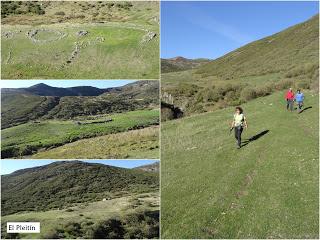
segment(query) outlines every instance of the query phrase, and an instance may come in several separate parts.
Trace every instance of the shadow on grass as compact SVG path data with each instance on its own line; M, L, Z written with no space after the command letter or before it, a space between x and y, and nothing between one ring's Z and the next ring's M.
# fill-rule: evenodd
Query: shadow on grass
M301 110L299 113L300 114L307 110L312 108L312 106L308 106L310 107L307 107Z
M241 147L245 146L251 142L252 142L260 138L269 132L269 130L265 130L255 135L250 138L245 140L242 142L242 146Z

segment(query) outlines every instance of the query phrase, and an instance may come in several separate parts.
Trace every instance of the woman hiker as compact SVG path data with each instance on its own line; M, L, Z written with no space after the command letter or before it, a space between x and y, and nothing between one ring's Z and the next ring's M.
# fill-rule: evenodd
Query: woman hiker
M287 110L290 110L292 113L293 109L293 105L295 97L294 93L293 92L291 87L286 94L285 98L287 102Z
M236 107L235 110L235 112L231 126L231 130L233 127L235 132L235 137L237 141L237 148L240 149L241 147L241 136L243 129L243 127L248 128L248 124L247 123L246 118L243 113L243 109L240 107Z

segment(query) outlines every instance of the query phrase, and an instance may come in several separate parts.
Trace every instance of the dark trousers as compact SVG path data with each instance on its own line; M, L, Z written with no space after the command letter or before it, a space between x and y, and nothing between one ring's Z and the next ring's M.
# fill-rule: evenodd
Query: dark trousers
M238 146L240 147L241 145L241 136L243 129L243 127L241 126L236 127L234 128L235 132L235 137L237 141Z
M287 99L287 110L291 109L289 110L292 111L293 111L293 100Z
M297 102L298 107L298 111L302 111L301 110L303 106L303 102Z

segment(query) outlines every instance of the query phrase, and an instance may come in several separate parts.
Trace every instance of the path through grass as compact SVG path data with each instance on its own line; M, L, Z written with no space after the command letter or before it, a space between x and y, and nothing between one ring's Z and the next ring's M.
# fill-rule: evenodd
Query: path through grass
M308 92L306 98L305 107L310 107L300 114L294 112L290 113L285 110L284 93L280 92L267 97L257 99L243 105L249 124L249 129L242 134L244 139L256 139L249 142L240 150L236 149L235 140L233 134L229 135L228 127L233 115L233 107L213 112L164 123L162 127L162 176L161 180L162 196L161 214L162 232L162 238L317 238L319 233L318 224L319 203L318 199L319 181L318 166L318 96Z

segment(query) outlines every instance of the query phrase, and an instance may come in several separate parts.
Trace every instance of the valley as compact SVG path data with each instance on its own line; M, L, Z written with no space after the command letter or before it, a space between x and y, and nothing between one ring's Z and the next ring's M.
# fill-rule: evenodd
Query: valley
M80 156L88 158L115 158L120 157L125 158L143 156L147 158L159 158L159 130L157 126L159 122L158 95L158 81L138 81L118 88L98 89L90 87L78 87L69 89L52 87L42 84L23 89L2 88L2 158L27 158L57 156L57 158L76 158Z
M237 49L217 59L202 63L197 66L190 68L190 61L193 66L200 60L185 59L180 57L169 59L162 59L163 65L161 90L163 94L171 95L175 106L180 107L183 111L185 116L222 109L229 106L234 106L242 104L256 98L266 96L289 87L307 89L318 89L319 67L319 61L318 56L319 14L304 22L291 27L280 32L262 39L255 41Z
M319 238L319 220L318 216L319 204L319 125L319 15L315 15L308 20L267 37L247 44L218 58L199 65L196 59L186 59L181 57L162 59L163 67L161 82L161 169L161 238L168 239L287 239L297 238L306 239ZM249 127L243 130L241 148L237 150L234 130L229 129L236 106L242 107ZM296 104L293 112L287 111L285 94L290 87L295 94L299 88L305 95L303 111L298 113ZM212 9L219 8L219 4L211 3ZM219 46L213 46L206 51L214 51ZM190 55L195 53L191 46ZM250 25L243 22L244 27ZM218 31L214 36L219 37ZM213 33L207 30L208 35ZM191 9L195 9L190 3Z

